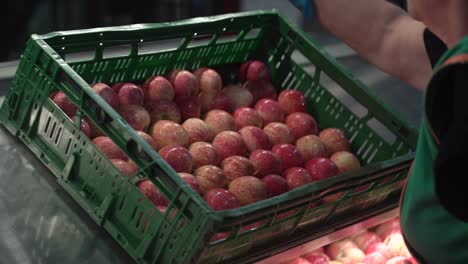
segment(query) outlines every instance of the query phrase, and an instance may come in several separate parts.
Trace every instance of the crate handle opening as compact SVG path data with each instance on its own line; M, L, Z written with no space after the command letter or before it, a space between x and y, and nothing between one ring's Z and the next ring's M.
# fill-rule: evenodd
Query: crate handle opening
M96 51L94 50L87 50L89 51L84 51L65 53L64 56L64 60L68 63L81 62L86 61L90 61L95 59L96 55Z
M121 45L117 46L107 47L103 49L103 57L104 59L111 58L123 57L127 57L131 54L132 48L132 46L130 45Z
M175 39L171 39L152 41L142 42L138 44L138 54L140 55L149 54L160 53L166 51L177 50L180 46L183 40L183 38L173 38Z

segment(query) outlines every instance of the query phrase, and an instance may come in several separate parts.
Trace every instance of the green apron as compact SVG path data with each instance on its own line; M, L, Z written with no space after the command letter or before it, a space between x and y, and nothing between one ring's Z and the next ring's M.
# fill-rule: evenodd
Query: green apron
M435 186L434 163L438 153L438 147L435 136L431 129L431 125L428 120L425 107L424 116L420 126L420 131L415 158L402 199L402 204L400 209L401 225L404 236L409 246L429 263L441 263L445 264L456 263L468 263L468 222L465 222L451 215L441 204L436 193ZM468 54L468 35L454 47L446 52L435 67L437 69L442 66L450 59L462 54ZM426 107L432 93L430 89L444 89L444 87L439 87L429 84L425 97L425 101ZM453 177L466 175L452 175Z

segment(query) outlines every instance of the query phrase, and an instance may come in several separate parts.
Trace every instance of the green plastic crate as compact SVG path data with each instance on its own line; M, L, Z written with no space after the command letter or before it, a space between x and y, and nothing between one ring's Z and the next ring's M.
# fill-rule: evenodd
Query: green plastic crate
M417 132L404 123L362 84L295 26L274 11L257 11L156 24L146 24L50 33L45 35L33 35L27 44L12 85L0 110L0 120L7 129L21 139L57 177L58 181L87 213L100 225L139 263L237 263L252 262L331 232L397 206L402 185L413 157ZM175 68L195 69L201 66L209 66L217 68L226 80L235 80L239 64L253 58L264 60L268 65L275 87L283 89L294 88L303 91L307 98L309 111L323 127L338 127L344 130L351 141L352 149L366 167L351 174L341 175L296 189L280 196L234 210L215 212L186 184L175 173L127 123L90 88L90 84L96 82L142 81L151 75L163 75ZM79 108L79 114L89 118L136 162L139 168L137 176L129 178L122 175L79 129L79 124L73 122L47 97L54 90L62 90ZM146 176L171 200L166 215L162 215L148 199L136 188L135 182ZM213 235L223 232L230 234L225 240L210 241Z

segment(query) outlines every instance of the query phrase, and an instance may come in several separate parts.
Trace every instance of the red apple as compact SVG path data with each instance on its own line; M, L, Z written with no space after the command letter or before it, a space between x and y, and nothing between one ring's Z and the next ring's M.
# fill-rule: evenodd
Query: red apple
M240 129L239 132L249 151L254 151L258 149L270 149L271 145L267 135L266 134L262 129L254 126L247 126Z
M139 131L146 130L149 126L151 122L151 119L149 114L144 107L143 107L139 105L121 105L120 110L119 108L119 113L123 119L127 121L130 126L134 129Z
M278 175L273 174L269 174L262 178L262 180L265 186L268 198L269 197L271 197L283 194L289 190L289 188L288 184L284 178Z
M398 256L399 257L395 257L388 260L385 264L412 264L411 260L409 258Z
M236 132L232 131L223 131L215 136L214 140L213 140L212 144L214 148L218 154L220 160L224 160L226 158L232 156L243 156L247 153L247 149L243 140L240 134Z
M345 249L350 248L356 248L357 250L357 245L350 239L343 239L334 242L328 245L325 250L327 255L332 259L336 259L337 255L342 251Z
M400 232L401 228L400 224L400 220L399 218L395 218L381 224L377 227L375 232L379 237L383 239L387 238L391 234Z
M290 190L294 189L312 182L312 179L308 172L304 168L298 167L294 167L287 169L283 174L284 178L285 178L287 183Z
M127 160L128 158L113 141L109 138L104 136L100 136L93 139L93 141L92 141L100 151L110 159L114 159Z
M405 243L405 242L401 233L393 233L388 236L383 242L387 247L388 251L387 250L388 254L384 256L390 259L391 258L400 256L409 257L410 255Z
M239 85L228 85L221 91L230 99L232 110L234 110L240 107L245 107L249 106L253 104L253 96L249 90Z
M173 86L176 98L179 97L195 96L198 95L199 90L199 86L198 79L190 72L185 70L181 70L174 73L171 79L170 77L169 80Z
M250 153L249 159L254 166L256 171L254 176L261 178L269 174L280 174L282 171L281 161L279 157L274 153L270 151L258 149Z
M131 177L129 176L133 176L137 171L137 167L135 164L127 162L123 160L117 159L111 159L110 161L112 162L115 167L125 175Z
M381 242L376 242L371 244L370 244L365 251L367 255L377 252L384 256L390 256L390 254L389 250L385 244Z
M142 192L151 202L157 206L168 206L168 202L169 203L167 199L163 194L150 180L146 179L140 181L136 184L137 186Z
M284 90L279 94L278 99L278 103L283 111L287 114L289 114L297 112L306 112L306 102L305 97L303 93L297 90L293 90L289 89L288 90Z
M284 123L276 122L272 122L268 124L263 128L263 129L271 143L272 144L274 145L279 144L293 144L294 142L294 137L291 131Z
M81 128L80 130L89 138L91 138L91 128L88 122L84 119L82 119L81 122ZM77 116L75 116L71 119L75 122L77 122Z
M78 109L76 105L74 105L62 91L59 91L54 94L52 99L55 104L67 115L70 117L75 116Z
M412 256L410 257L409 258L409 259L411 263L412 264L419 264L417 260Z
M117 95L123 85L126 83L123 82L118 82L111 86L112 89Z
M172 70L167 74L166 79L172 84L173 84L175 76L181 71L183 70L181 69L174 69Z
M327 128L320 132L319 137L320 135L320 137L327 147L329 156L333 154L334 153L341 151L350 151L350 144L343 131L337 128Z
M171 101L173 100L175 95L173 86L167 79L162 76L154 76L147 79L142 86L144 94L145 104L162 100Z
M319 253L314 252L303 255L302 257L306 259L312 264L328 264L330 260L330 259L326 254L322 253Z
M197 179L198 184L200 188L201 194L205 194L208 191L212 189L222 188L226 185L227 181L223 170L217 166L211 165L206 165L197 169L194 173L194 175Z
M263 127L263 121L261 117L255 109L248 107L239 107L233 114L233 116L237 129L240 129L246 126L255 126L261 128Z
M200 68L195 71L193 73L197 78L199 82L199 87L201 92L211 92L209 93L221 91L222 85L222 79L220 75L214 70L209 68Z
M246 73L246 79L249 80L269 80L270 78L268 68L266 64L260 61L256 60L250 62L247 66Z
M381 242L381 238L374 233L375 232L363 231L352 238L353 240L356 244L361 250L366 251L369 246L377 242Z
M216 135L224 131L234 131L235 129L235 124L234 119L231 114L225 111L221 110L216 110L216 109L208 112L205 117L204 121L206 122L208 126L213 132Z
M365 255L360 249L356 248L345 248L347 249L343 249L336 257L336 260L341 262L344 264L352 264L359 263L363 261L365 257Z
M182 121L190 118L200 118L201 112L201 107L199 101L198 96L188 96L184 97L177 97L176 99L176 103L178 106L182 117Z
M366 255L362 262L362 263L367 264L386 264L387 260L388 259L379 252L373 252L373 253Z
M263 182L259 179L255 177L251 176L244 176L235 179L229 183L228 190L234 194L242 205L246 205L254 203L267 198L266 188Z
M254 166L250 161L250 160L244 157L240 156L232 156L225 159L221 162L221 167L223 170L227 179L230 181L243 176L249 176L254 174Z
M296 258L285 263L288 264L311 264L311 262L310 262L306 259L301 257L297 257L299 258ZM328 262L326 263L328 264Z
M144 139L142 140L145 140L152 148L156 150L157 148L156 142L154 140L151 136L144 132L140 131L136 131L138 135Z
M296 141L296 146L301 154L305 160L309 160L314 158L323 157L327 157L327 150L326 146L318 136L312 135L308 135L300 138Z
M136 84L130 83L124 83L119 90L118 95L120 106L127 105L141 105L142 107L144 100L144 93L142 89L138 86Z
M153 138L155 140L156 144L158 150L164 147L174 145L178 145L186 147L189 145L189 137L188 133L184 130L182 126L174 122L167 120L160 120L152 125L149 133Z
M203 113L209 112L211 110L217 109L222 110L227 112L231 112L232 111L232 107L231 102L228 96L222 92L220 91L216 93L202 92L199 95L199 100L201 105L201 109Z
M105 100L112 108L117 109L119 108L120 104L119 99L117 95L112 88L107 85L108 84L101 83L97 83L93 85L92 86L93 90Z
M358 169L361 167L360 163L356 156L355 157L352 153L345 151L341 151L334 153L330 158L330 160L334 162L338 168L341 173L344 173Z
M196 169L205 165L213 165L217 166L219 163L219 158L217 153L213 146L209 143L205 142L195 142L195 143L190 144L189 151L192 156L193 164L193 168Z
M276 100L277 94L275 87L268 81L261 80L257 81L248 81L244 83L244 87L248 89L252 94L254 103L255 103L261 99L265 99L263 98L269 99Z
M192 170L192 159L191 155L188 150L184 147L180 146L167 146L160 149L159 154L176 172L183 172L190 173Z
M212 131L204 121L200 119L196 118L190 118L185 121L182 125L182 126L188 134L190 143L199 142L197 141L211 142L214 136L214 134Z
M189 173L186 173L182 172L177 174L192 188L192 189L198 193L200 193L200 189L196 178L195 176Z
M262 118L263 120L263 124L265 125L272 122L283 122L284 118L284 113L277 102L271 99L261 99L256 103L254 107Z
M304 161L300 153L297 148L293 145L289 144L277 144L272 148L272 152L276 154L279 158L281 161L283 171L293 167L300 167L303 165Z
M313 181L317 181L325 179L336 175L340 173L336 165L330 160L326 158L315 158L306 162L305 167L311 176Z
M241 64L239 72L239 78L241 82L243 82L247 81L247 71L250 65L253 61L254 60L250 60L246 62L245 62L242 64Z
M318 133L318 125L315 119L310 115L306 113L300 112L298 112L294 113L288 114L285 120L286 125L289 127L294 136L296 140L302 137L310 134L317 135Z
M211 208L212 208L216 211L222 210L226 210L238 208L240 207L240 203L234 194L227 190L223 189L212 189L205 193L205 194L203 198Z

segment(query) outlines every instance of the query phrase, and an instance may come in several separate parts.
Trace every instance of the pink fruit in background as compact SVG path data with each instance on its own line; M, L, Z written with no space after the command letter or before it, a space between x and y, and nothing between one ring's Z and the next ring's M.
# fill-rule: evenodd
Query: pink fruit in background
M89 138L91 138L91 128L88 122L84 119L82 119L81 122L81 128L80 130ZM77 122L77 116L75 116L71 119L75 122Z
M312 263L307 260L307 259L301 257L297 258L296 258L285 263L288 264L310 264ZM328 264L328 262L326 263Z
M328 245L325 249L327 255L332 259L336 259L337 255L342 251L345 249L350 248L357 248L357 246L352 240L348 239L343 239L334 242Z
M76 105L74 105L62 91L58 91L60 92L56 92L52 99L55 104L67 115L70 117L75 116L78 109Z
M247 151L245 144L240 134L236 132L232 131L223 131L215 136L214 140L213 140L212 144L218 155L221 161L228 157L233 156L244 156Z
M272 148L272 152L276 154L279 158L281 161L283 171L290 168L295 167L300 167L303 165L304 161L300 153L297 148L293 145L289 144L277 144Z
M174 72L173 77L172 75L169 79L174 89L175 97L181 97L194 96L198 95L199 90L199 86L198 79L191 72L184 70L179 70L181 71Z
M248 126L241 128L238 132L241 136L246 146L249 151L254 151L258 149L270 149L271 145L269 140L265 132L260 128L253 126Z
M381 241L380 237L375 234L375 233L367 231L363 231L365 232L362 232L353 237L353 240L356 244L361 250L366 251L369 246L377 242L381 242Z
M240 207L240 203L234 194L233 195L230 191L223 189L212 189L205 193L205 194L203 198L211 208L213 208L215 211L224 210L234 209Z
M227 179L230 181L243 176L249 176L254 174L254 166L250 161L250 160L242 156L230 156L225 159L221 162L221 166L220 166L223 170Z
M289 114L297 112L306 112L306 101L303 93L297 90L293 90L289 89L288 90L284 90L279 94L278 99L278 103L283 111L287 114Z
M336 260L341 262L344 264L353 264L357 263L362 262L365 257L365 255L360 249L356 248L345 248L336 256Z
M330 160L326 158L315 158L306 162L305 167L311 176L313 181L317 181L325 179L336 175L340 173L336 165Z
M139 105L121 105L121 106L118 112L125 121L127 121L130 126L134 129L139 131L146 130L149 126L151 122L151 119L149 114L145 108Z
M287 116L285 120L286 125L289 127L294 136L296 140L302 137L310 134L317 135L318 133L318 125L315 119L310 115L306 113L301 112L298 112L287 115Z
M325 254L325 250L324 247L320 247L318 248L317 248L308 253L308 254L319 253L327 255ZM313 208L312 206L311 208Z
M200 68L195 71L193 73L197 78L199 82L199 87L201 92L211 92L209 93L220 91L222 87L222 79L220 75L214 70L209 68Z
M359 161L355 155L349 152L345 151L341 151L334 153L330 158L331 162L332 160L338 168L340 172L340 173L344 173L355 170L360 168L361 166Z
M254 151L250 154L249 159L254 166L256 171L254 175L260 178L266 175L271 174L281 174L282 170L281 161L277 155L271 151L263 150L258 149Z
M401 229L400 224L400 220L399 218L395 218L383 223L376 228L375 233L380 237L383 239L387 238L390 235L394 233L398 233Z
M213 165L217 166L220 162L216 151L213 146L209 143L205 142L195 142L190 145L189 150L190 153L192 157L193 163L193 168L196 169L205 165Z
M162 100L172 101L175 95L173 86L167 79L162 76L154 76L147 79L142 86L144 94L144 100L146 104L152 102L156 102Z
M183 172L190 173L192 170L192 157L188 150L184 147L180 146L170 146L172 145L161 148L158 154L177 172Z
M261 99L256 103L254 107L262 118L263 120L263 124L265 125L272 122L283 122L285 116L284 113L277 102L271 99Z
M303 156L304 160L309 160L315 158L322 157L326 157L327 155L327 149L325 145L319 137L314 135L308 135L300 138L296 141L296 146L301 154Z
M169 120L178 123L180 123L182 119L182 116L179 108L175 102L164 100L159 100L161 101L152 102L151 104L147 104L146 107L148 110L150 114L151 123L153 123L160 120Z
M262 180L265 186L268 198L269 197L271 197L283 194L289 190L288 184L284 178L278 175L274 174L270 174L265 176L260 180Z
M265 63L262 62L257 60L254 60L249 63L245 66L243 67L246 67L245 74L247 80L269 80L270 78L268 68Z
M125 175L127 176L131 176L135 174L137 171L137 167L135 164L127 162L123 160L117 159L111 159L110 161L112 162L115 167Z
M284 178L285 178L287 183L290 190L294 189L312 182L312 179L308 172L304 168L298 167L294 167L287 169L283 174Z
M225 177L224 171L220 168L216 166L212 165L206 165L199 168L194 172L194 176L196 177L198 184L200 188L200 193L203 194L212 189L217 189L222 188L226 185L227 181Z
M152 136L156 143L157 148L160 149L164 147L174 145L178 145L186 147L189 145L189 137L187 133L182 126L172 121L166 120L160 120L153 124L150 130L149 134Z
M233 116L237 129L240 129L247 126L255 126L261 128L263 127L263 120L255 109L248 107L239 107L233 114Z
M272 145L281 144L293 144L294 142L294 137L291 131L284 123L276 122L272 122L268 124L263 128L263 129Z
M119 90L118 95L120 106L127 105L143 105L144 99L144 93L142 89L138 86L136 84L130 83L126 83L121 86Z
M216 109L223 110L227 112L231 112L233 110L232 107L231 102L229 98L227 95L220 91L219 92L213 93L205 92L201 92L199 95L199 101L201 105L201 109L202 113L205 113L210 111L211 110Z
M248 61L247 61L242 64L241 64L239 72L239 78L241 82L243 82L247 81L247 71L250 65L253 61L254 60L250 60Z
M388 259L399 256L410 257L409 252L404 241L402 234L398 232L399 233L394 233L389 235L383 242L386 246L388 250L387 253L389 254L385 255Z
M157 206L166 206L168 205L168 201L167 199L162 193L150 180L146 179L143 180L138 182L136 185L142 192L151 202Z
M395 257L388 260L385 264L412 264L411 260L405 257L397 256L399 257Z
M119 99L117 95L112 88L107 85L108 84L101 83L97 83L93 85L92 86L93 90L107 102L112 108L117 109L119 108L120 104Z
M110 159L114 159L127 160L128 158L120 149L109 137L101 136L93 139L92 141L100 151Z
M306 259L312 264L328 264L330 260L330 259L326 254L322 253L313 252L303 255L302 257Z
M343 131L337 128L327 128L320 132L319 137L320 135L320 137L327 147L329 156L333 154L334 153L341 151L350 151L350 144Z
M413 257L411 256L409 259L411 263L412 264L418 264L417 260Z
M365 256L365 257L362 261L362 263L367 264L386 264L387 260L388 259L379 252L374 252Z
M182 126L188 134L190 143L199 142L197 141L211 142L214 136L214 134L208 126L203 120L196 118L190 118L185 121L182 125Z
M189 173L186 173L182 172L177 174L181 177L182 181L183 180L189 185L190 185L191 188L198 193L200 193L200 189L196 178L195 176Z
M144 132L140 131L136 131L138 135L144 139L142 140L145 140L152 148L156 150L157 148L156 142L154 140L151 136Z
M199 118L201 114L201 107L199 101L198 96L189 96L185 97L180 97L176 98L176 103L180 111L182 117L182 121L190 118Z
M263 182L259 179L255 177L251 176L244 176L235 179L229 183L228 190L234 194L242 205L246 205L254 203L267 198L266 188Z
M225 111L221 110L216 110L216 109L208 112L205 117L204 121L206 122L208 126L213 132L216 135L224 131L234 131L235 129L235 124L234 119L231 114Z
M229 99L231 103L232 110L234 110L240 107L244 107L249 106L253 104L253 96L249 90L239 85L229 85L225 87L222 91Z
M246 88L252 93L254 102L255 103L261 99L265 99L264 98L276 100L277 94L275 87L268 81L260 80L258 81L248 81L244 83L244 87Z
M372 253L377 252L383 255L384 256L389 256L389 252L387 247L384 243L380 242L377 242L370 244L367 248L365 252L368 255Z

